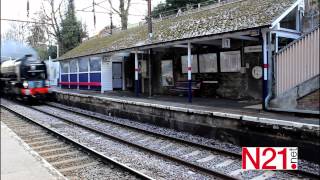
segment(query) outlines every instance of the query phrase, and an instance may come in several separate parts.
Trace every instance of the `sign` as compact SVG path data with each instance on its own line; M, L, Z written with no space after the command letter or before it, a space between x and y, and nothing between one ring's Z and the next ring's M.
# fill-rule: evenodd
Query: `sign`
M255 46L250 46L244 47L244 53L249 53L258 52L262 52L262 45L259 45ZM273 43L271 46L272 51L274 51L275 48Z
M161 62L161 70L162 74L161 72L162 80L162 86L172 86L174 85L173 74L172 60L164 60L162 61Z
M104 62L105 60L106 64L109 64L111 61L111 57L107 56L104 56L103 59Z
M262 46L260 45L256 45L258 46L250 46L244 47L244 53L260 52L262 52Z
M247 170L297 170L298 168L298 148L296 147L243 147L242 150L242 169Z
M255 66L254 68L253 66L252 72L252 76L256 79L260 79L262 76L262 68L259 66Z
M231 44L230 39L222 39L222 48L230 48L231 46Z

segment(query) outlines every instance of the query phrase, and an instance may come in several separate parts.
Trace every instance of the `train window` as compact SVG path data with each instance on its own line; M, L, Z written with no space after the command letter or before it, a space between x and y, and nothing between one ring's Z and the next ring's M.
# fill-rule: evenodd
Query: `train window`
M69 68L68 70L69 66L68 68L69 65L69 62L61 62L61 69L62 73L69 73Z
M90 71L101 71L101 58L99 57L94 57L90 58Z
M79 72L88 72L88 59L86 58L83 58L79 59Z
M70 63L70 73L74 73L78 71L77 60L73 59L75 60L71 60Z

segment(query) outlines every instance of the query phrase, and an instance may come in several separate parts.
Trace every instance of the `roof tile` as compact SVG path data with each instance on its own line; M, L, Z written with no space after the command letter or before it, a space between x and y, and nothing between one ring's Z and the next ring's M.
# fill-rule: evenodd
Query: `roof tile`
M147 25L131 28L127 30L118 32L111 36L103 37L96 37L84 42L77 47L69 51L59 59L66 59L98 53L104 52L108 52L125 49L148 45L155 43L159 43L183 39L217 34L245 29L254 28L269 25L297 0L242 0L229 3L209 9L191 13L177 17L160 21L154 22L153 27L153 38L152 42L148 41L147 36Z

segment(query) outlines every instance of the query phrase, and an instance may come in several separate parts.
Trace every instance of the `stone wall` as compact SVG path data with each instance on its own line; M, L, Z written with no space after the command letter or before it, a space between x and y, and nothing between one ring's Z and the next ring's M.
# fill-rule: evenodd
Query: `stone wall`
M300 110L307 111L307 112L319 114L320 110L319 109L319 104L320 100L319 99L320 79L320 75L318 75L296 86L281 94L276 96L275 98L271 100L270 105L273 108L279 108L285 110L291 111Z
M319 0L305 0L305 10L303 18L303 25L302 23L303 28L302 29L303 33L307 33L314 29L314 28L319 26L320 18L319 19L320 15L319 6L320 6L319 2L320 2Z
M315 111L319 111L320 107L320 91L319 89L315 91L297 100L297 108L300 109L306 109Z

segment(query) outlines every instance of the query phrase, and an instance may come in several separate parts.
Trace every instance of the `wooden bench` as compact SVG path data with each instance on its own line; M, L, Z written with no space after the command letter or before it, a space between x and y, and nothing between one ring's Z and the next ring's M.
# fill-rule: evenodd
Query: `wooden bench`
M174 84L176 85L168 91L170 91L170 94L177 95L177 94L180 95L188 95L189 87L189 82L187 81L178 81ZM197 95L199 93L201 86L201 82L197 81L192 81L191 83L191 87L192 95Z

